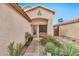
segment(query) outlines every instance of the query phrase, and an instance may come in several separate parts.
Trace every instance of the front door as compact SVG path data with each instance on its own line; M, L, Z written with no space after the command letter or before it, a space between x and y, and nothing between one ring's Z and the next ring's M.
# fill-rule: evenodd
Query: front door
M42 37L46 35L47 35L47 25L32 25L32 30L34 38L35 37L39 37L37 36Z
M59 36L59 27L58 26L54 28L54 36Z
M47 25L39 25L39 36L42 37L46 35L47 35Z

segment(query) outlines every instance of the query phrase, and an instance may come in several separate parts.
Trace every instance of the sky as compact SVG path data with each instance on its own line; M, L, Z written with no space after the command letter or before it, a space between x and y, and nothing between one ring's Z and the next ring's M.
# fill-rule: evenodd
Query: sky
M64 21L67 21L77 17L79 17L79 3L19 3L19 4L21 7L30 5L30 6L34 7L38 5L42 5L48 8L49 9L51 9L55 11L55 15L53 17L52 15L53 19L53 23L56 24L58 23L58 19L63 18Z

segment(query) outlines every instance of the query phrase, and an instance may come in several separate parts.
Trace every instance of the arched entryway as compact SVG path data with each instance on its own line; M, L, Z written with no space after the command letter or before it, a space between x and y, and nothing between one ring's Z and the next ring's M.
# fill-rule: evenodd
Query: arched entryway
M36 19L32 19L32 25L31 23L32 27L32 32L35 38L36 37L42 37L46 35L47 35L47 28L48 20L44 18L34 18Z

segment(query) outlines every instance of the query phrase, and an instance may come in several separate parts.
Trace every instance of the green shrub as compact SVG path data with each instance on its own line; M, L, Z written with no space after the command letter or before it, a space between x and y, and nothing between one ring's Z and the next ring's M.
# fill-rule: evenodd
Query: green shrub
M46 42L45 48L46 52L50 52L51 53L55 47L55 46L52 42L48 42L47 44Z
M65 43L63 48L64 52L63 50L63 55L68 56L75 56L79 55L79 49L73 44L69 43Z
M46 46L44 45L48 42L51 42L57 46L60 47L61 45L62 44L58 42L60 41L58 41L53 37L49 35L44 37L40 40L40 41L43 46Z
M57 47L56 47L52 50L51 55L54 56L62 56L63 52L63 50L61 48Z
M33 37L30 33L26 32L25 35L25 40L26 42L31 41L32 41Z
M27 46L27 48L33 39L33 37L30 33L26 32L25 35L25 42L26 40L24 47Z
M49 43L51 38L48 36L44 36L46 37L43 37L40 41L43 46L45 46L46 42L47 43L48 41Z
M51 53L52 56L61 56L62 54L62 49L56 46L51 42L48 42L45 46L46 53L47 52Z
M78 56L79 54L79 49L74 45L70 43L66 43L62 45L64 46L61 48L60 48L56 46L51 42L48 42L45 46L45 48L46 52L50 52L52 56Z

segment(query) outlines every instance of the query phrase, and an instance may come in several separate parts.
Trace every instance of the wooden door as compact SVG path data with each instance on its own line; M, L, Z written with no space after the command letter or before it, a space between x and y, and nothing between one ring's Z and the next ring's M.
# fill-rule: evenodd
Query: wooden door
M54 28L54 36L59 36L59 26L58 26Z

